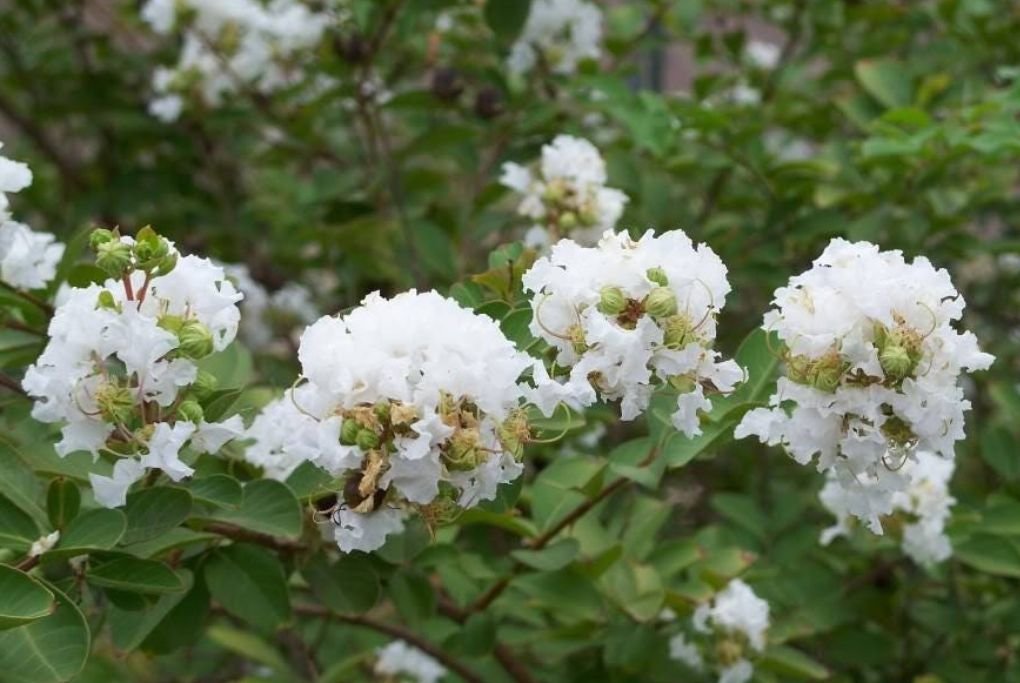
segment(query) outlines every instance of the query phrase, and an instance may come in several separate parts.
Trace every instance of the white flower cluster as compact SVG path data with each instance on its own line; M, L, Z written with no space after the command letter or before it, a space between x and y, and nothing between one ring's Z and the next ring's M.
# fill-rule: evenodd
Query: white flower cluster
M9 211L9 201L6 194L18 192L30 185L32 181L32 174L28 166L0 155L0 281L14 288L28 290L41 288L54 278L57 266L64 252L64 245L56 241L52 234L34 231L22 223L12 220Z
M386 680L394 680L409 683L436 683L446 675L446 669L430 656L418 649L402 641L394 641L389 644L377 650L377 657L374 668L375 673L387 677Z
M37 360L27 371L22 386L35 400L32 414L38 421L61 424L62 438L55 446L61 457L75 451L89 451L95 456L102 450L118 458L111 476L90 475L99 503L111 507L123 504L128 487L144 475L147 468L159 468L175 481L190 475L193 470L179 459L180 450L189 442L197 452L215 452L229 439L240 434L243 425L237 416L223 423L206 423L197 399L212 390L212 378L201 376L194 360L226 347L236 335L239 315L237 304L241 297L219 267L196 256L179 257L173 246L150 231L140 232L138 241L105 233L102 243L94 242L100 253L97 263L122 270L124 276L86 287L62 289L48 330L49 342Z
M443 520L445 515L493 498L499 485L521 475L520 450L530 434L521 404L528 388L518 383L521 376L535 365L533 359L518 351L489 317L477 315L434 292L420 293L409 291L388 300L376 293L367 296L359 307L343 317L324 317L307 328L300 341L299 358L307 383L267 407L248 430L253 442L246 457L281 478L302 462L309 460L343 481L339 504L334 514L335 539L343 552L380 548L388 534L400 529L407 509L415 508L427 519Z
M574 73L582 60L599 58L602 29L602 14L598 7L584 0L533 0L527 21L507 60L507 65L511 73L522 74L529 72L539 63L556 74L567 75Z
M326 29L334 20L330 13L313 9L303 0L272 0L267 4L257 0L148 0L142 10L142 18L158 33L168 34L179 26L183 31L183 42L177 65L172 68L160 67L154 74L153 85L158 97L149 103L150 114L170 123L178 118L188 93L195 92L207 106L218 106L226 96L249 88L260 93L269 93L297 83L303 75L300 57L319 43Z
M240 305L241 315L239 337L251 349L257 351L269 351L277 340L291 338L297 330L319 318L321 314L314 302L310 290L300 283L292 282L271 293L251 276L248 267L242 264L224 264L224 271L244 297Z
M668 383L680 393L672 424L689 436L700 434L699 413L712 407L706 391L728 393L743 379L743 370L732 360L719 362L720 354L711 348L716 335L716 317L730 289L724 264L706 244L695 246L683 231L670 231L657 236L650 231L635 242L625 233L615 234L609 231L595 247L583 247L568 239L555 244L548 256L540 258L523 277L524 289L534 293L531 331L557 349L556 363L565 370L560 381L547 382L540 376L535 401L544 411L560 400L575 408L590 405L598 399L620 400L623 420L634 419L646 408L656 384Z
M670 639L670 657L682 662L694 671L703 672L710 668L717 673L719 683L745 683L753 677L753 666L750 657L764 650L770 620L768 603L757 596L745 582L735 578L709 603L699 605L692 618L692 628L699 636L693 641L681 632ZM706 635L714 641L712 648L704 641Z
M958 333L951 324L961 318L965 305L945 270L937 269L923 256L908 264L899 251L882 252L872 244L834 239L809 270L775 292L774 309L765 314L764 329L776 332L785 346L786 377L781 377L769 407L749 411L735 431L737 438L753 435L769 445L782 445L798 463L807 464L817 457L817 469L831 473L831 481L847 490L846 510L881 534L880 518L893 512L896 493L907 489L909 478L900 470L904 460L913 458L915 450L929 451L951 460L955 441L964 438L964 412L971 406L958 382L962 371L987 369L994 357L980 351L973 333Z
M534 170L513 162L507 162L502 166L501 184L523 196L517 210L519 214L535 222L525 237L525 242L532 246L544 248L561 237L568 237L582 244L593 245L605 231L614 228L622 213L628 198L623 192L605 186L607 179L606 165L597 148L587 140L567 135L559 135L549 144L543 145L541 161Z
M954 460L921 450L916 455L916 460L909 460L903 463L903 474L907 480L906 489L893 494L892 506L895 513L902 513L906 518L902 531L901 545L904 552L919 565L930 565L945 561L952 555L952 547L944 529L955 500L949 492L949 483L955 467ZM853 504L853 496L830 474L820 493L820 500L826 508L837 517L837 523L823 531L820 542L825 546L837 537L849 535L855 522L849 511ZM865 487L873 485L875 480L862 478L861 484Z

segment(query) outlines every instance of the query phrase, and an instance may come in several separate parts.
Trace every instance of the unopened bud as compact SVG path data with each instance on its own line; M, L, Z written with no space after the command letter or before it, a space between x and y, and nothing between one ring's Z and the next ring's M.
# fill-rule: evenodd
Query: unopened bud
M216 389L218 385L218 380L215 375L205 370L199 370L195 380L191 387L191 391L197 400L204 400L210 397Z
M697 336L691 321L687 315L677 314L667 317L661 324L663 330L664 338L663 343L668 348L676 350L681 350L692 342L698 341Z
M356 439L356 443L359 448L366 451L378 448L380 441L378 434L368 429L360 429L357 434Z
M159 276L166 275L174 269L178 260L178 253L171 252L161 259L153 269L154 275Z
M743 658L743 649L740 643L729 638L727 638L718 642L715 649L716 659L723 667L728 667Z
M577 226L578 222L577 215L571 211L567 211L560 214L557 222L559 227L566 230L572 229Z
M604 314L613 316L618 315L624 311L627 305L627 298L621 287L611 286L603 286L600 291L600 300L598 306L598 310Z
M552 180L545 186L542 197L544 201L548 203L555 203L560 201L564 198L565 190L562 181L556 180Z
M361 429L358 423L353 418L345 418L342 423L340 433L340 443L344 445L354 445L357 443L358 435Z
M129 421L133 415L135 408L135 394L129 388L114 384L105 384L96 391L94 400L101 415L106 422L125 423Z
M134 254L140 269L147 270L152 270L158 267L161 263L170 253L169 243L155 232L149 225L140 230L135 237Z
M116 239L116 236L114 232L110 230L102 228L98 228L93 230L89 237L90 246L95 252L102 245L106 244Z
M645 311L655 318L666 318L677 313L677 302L676 297L672 290L667 287L661 286L653 289L646 298L644 304Z
M214 349L214 339L210 330L202 323L194 319L185 320L177 332L179 342L178 351L187 358L196 359L202 358L212 353Z
M444 457L444 461L449 469L457 471L466 471L474 469L484 460L484 453L481 449L481 438L477 429L459 429L450 439Z
M910 375L914 369L915 365L906 348L899 345L890 343L886 345L879 355L879 359L881 367L887 378L898 381Z
M112 240L96 245L96 265L108 275L113 278L120 278L132 268L132 255L130 246L118 240Z
M378 401L373 407L373 411L375 416L379 421L384 423L389 421L391 412L390 403L387 401Z
M647 269L646 276L648 280L660 286L664 287L668 286L668 278L666 272L660 267L654 267Z
M204 418L204 412L201 406L197 401L191 400L185 400L178 407L177 412L180 419L197 424L201 423Z

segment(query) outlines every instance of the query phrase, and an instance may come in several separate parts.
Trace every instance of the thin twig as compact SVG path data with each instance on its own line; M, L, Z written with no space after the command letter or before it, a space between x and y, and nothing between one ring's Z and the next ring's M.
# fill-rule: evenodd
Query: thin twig
M50 317L54 313L54 309L50 304L27 292L14 287L6 282L0 281L0 286L35 306Z
M27 392L13 379L4 374L0 373L0 386L5 388L24 397L28 396Z
M338 613L320 605L294 604L294 611L299 614L335 620L341 622L370 629L404 641L431 656L468 683L484 683L484 678L479 674L432 642L401 626L381 621L362 615L350 615Z
M299 541L278 537L263 533L253 531L222 522L209 522L202 525L203 530L237 541L254 543L274 550L286 552L295 552L306 550L307 546Z

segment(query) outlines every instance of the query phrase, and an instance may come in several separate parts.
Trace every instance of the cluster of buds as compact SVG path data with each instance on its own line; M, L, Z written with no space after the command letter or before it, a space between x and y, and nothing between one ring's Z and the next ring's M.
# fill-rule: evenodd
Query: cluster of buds
M169 241L156 233L150 226L145 226L135 235L133 240L123 240L117 228L112 230L97 228L90 234L89 243L95 254L96 265L110 278L121 279L135 271L142 271L149 278L167 274L176 266L178 254ZM129 299L134 299L136 294L132 293ZM139 297L144 296L144 292L138 292Z

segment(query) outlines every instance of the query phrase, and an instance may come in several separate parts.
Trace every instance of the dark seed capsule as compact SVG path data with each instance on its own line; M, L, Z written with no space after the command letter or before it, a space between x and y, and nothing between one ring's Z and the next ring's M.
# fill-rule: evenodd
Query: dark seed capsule
M348 507L357 507L364 499L359 491L362 475L359 471L349 476L344 486L343 493L344 501Z
M480 89L476 95L474 106L474 110L476 115L484 119L491 119L496 117L502 113L503 109L503 104L502 97L499 91L495 88L490 86Z
M315 501L314 505L319 512L324 513L329 512L335 508L338 502L338 496L335 494L331 494Z
M431 86L433 94L440 100L449 101L456 99L464 90L464 85L458 70L451 67L441 67L436 69L433 73Z

